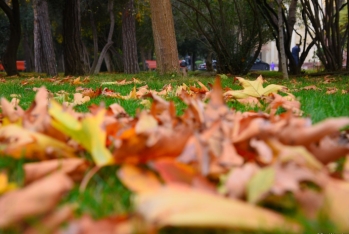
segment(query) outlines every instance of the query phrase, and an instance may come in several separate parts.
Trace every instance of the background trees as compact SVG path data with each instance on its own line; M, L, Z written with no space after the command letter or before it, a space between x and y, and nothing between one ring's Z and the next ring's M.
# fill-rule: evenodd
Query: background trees
M218 72L237 74L243 74L247 72L259 54L263 43L267 42L268 38L268 30L264 22L257 9L254 1L241 1L235 0L231 1L187 0L178 0L173 6L185 16L187 21L191 24L192 28L198 32L199 36L204 38L216 55L218 62Z
M4 0L0 0L0 7L6 15L9 21L9 27L10 35L7 41L7 45L5 50L1 57L2 64L8 76L16 75L18 74L16 66L17 52L19 45L21 37L20 13L18 0L12 0L11 4L12 6L8 5Z
M221 73L244 74L248 72L253 63L260 54L262 46L274 38L279 51L279 62L285 54L285 63L279 65L279 69L284 67L286 72L297 74L301 71L301 67L313 46L317 47L317 55L327 71L337 71L342 69L343 51L348 50L348 15L347 0L245 0L217 1L205 0L110 0L106 1L86 0L34 0L30 1L20 0L5 1L0 0L0 57L8 75L17 75L15 62L18 55L20 60L26 59L27 71L33 70L35 57L35 70L55 76L59 70L67 75L81 75L91 73L97 74L101 71L135 73L146 69L145 59L157 59L160 74L178 72L178 60L190 56L193 70L197 58L205 60L209 71L213 58L218 61L217 71ZM291 53L291 47L295 38L301 45L300 63L296 64Z

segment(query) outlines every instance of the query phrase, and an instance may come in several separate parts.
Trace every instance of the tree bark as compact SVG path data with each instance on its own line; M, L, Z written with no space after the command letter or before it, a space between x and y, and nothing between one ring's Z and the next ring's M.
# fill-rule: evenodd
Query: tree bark
M63 37L64 59L65 75L71 75L75 76L84 75L88 73L89 67L84 57L83 48L83 42L81 38L81 34L80 9L80 0L65 0L65 7L63 15Z
M34 52L35 62L35 72L43 72L47 73L47 75L51 76L55 76L58 74L56 60L53 43L50 22L48 12L48 5L46 0L33 0L34 18L34 48L35 48Z
M28 34L26 30L24 30L23 35L23 44L25 55L26 70L27 72L31 72L34 71L35 65L34 60L33 49L30 42L29 41Z
M124 73L129 74L137 74L140 70L138 62L137 50L136 31L136 26L134 12L134 0L129 0L125 5L123 12L122 19L122 27L123 49L123 55L124 69Z
M106 65L108 73L109 72L114 72L115 70L113 62L111 57L111 53L109 49L105 55L104 60L104 61Z
M12 0L12 9L8 6L4 0L0 0L0 8L4 11L8 18L10 23L10 38L7 45L6 49L2 57L2 64L8 76L19 75L16 64L17 56L17 52L19 45L21 37L21 36L20 13L18 0Z
M113 44L112 38L114 30L115 23L115 19L113 10L114 2L113 0L109 0L108 3L108 9L110 17L110 27L108 36L107 43L103 48L101 52L95 69L94 74L98 74L100 70L102 63L106 54L109 49Z
M346 56L347 54L346 61L346 70L349 70L349 0L347 3L347 14L348 18L347 21L348 19L347 24L347 52Z
M179 61L177 48L177 44L175 34L174 23L171 4L170 0L150 0L150 4L152 21L153 36L154 36L155 51L157 63L157 69L161 75L174 73L179 74Z
M284 79L288 79L288 75L285 50L284 37L284 32L283 27L284 21L283 23L282 5L283 5L282 0L278 0L278 22L279 40L279 48L280 52L282 69L283 77Z
M94 15L91 8L90 9L90 22L92 29L93 38L94 52L94 57L93 62L90 68L90 74L93 74L97 65L98 59L98 38L97 29L94 18Z

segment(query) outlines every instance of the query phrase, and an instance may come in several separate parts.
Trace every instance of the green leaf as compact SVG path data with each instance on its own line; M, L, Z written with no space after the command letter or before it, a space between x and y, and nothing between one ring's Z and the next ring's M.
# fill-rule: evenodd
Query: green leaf
M247 186L247 194L248 202L252 203L256 203L270 190L274 183L275 179L275 169L272 167L268 167L262 169L253 175Z

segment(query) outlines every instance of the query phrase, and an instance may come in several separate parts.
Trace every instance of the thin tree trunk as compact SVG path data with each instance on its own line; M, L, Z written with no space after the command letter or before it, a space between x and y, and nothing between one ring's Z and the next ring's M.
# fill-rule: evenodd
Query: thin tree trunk
M63 37L64 59L65 75L71 75L76 76L83 75L87 74L89 69L88 65L85 60L83 50L83 43L81 38L80 7L80 0L65 0L65 7L63 17Z
M123 48L123 54L124 68L124 72L127 74L136 74L140 71L138 62L137 49L136 32L136 28L134 12L134 0L128 0L128 1L125 6L124 9L122 17L122 26Z
M96 68L98 60L98 39L97 28L95 23L94 16L91 8L90 10L90 22L92 29L93 37L94 53L94 57L92 65L90 69L90 75L91 73L92 75Z
M147 68L146 67L146 59L145 50L142 46L140 49L140 56L142 64L142 69L144 72Z
M152 21L153 36L154 36L155 51L157 63L157 69L161 75L174 73L179 74L179 60L177 48L177 44L175 34L174 23L171 4L170 0L150 0L150 4Z
M5 52L2 57L2 64L8 76L19 75L16 64L17 56L17 52L19 45L21 37L21 36L20 13L18 0L12 0L12 9L8 6L4 0L0 0L0 8L4 11L8 18L10 23L10 36Z
M27 31L25 30L24 29L23 36L23 44L25 55L26 71L33 71L34 67L34 58L32 48L30 45Z
M35 67L34 71L38 73L42 73L43 72L42 63L42 50L41 46L40 25L39 21L37 1L34 0L33 2L34 22L34 32L33 30L34 38L34 67Z
M279 45L281 60L282 69L283 77L284 79L288 79L288 75L285 50L284 37L283 22L282 5L283 5L282 0L278 0L278 21L279 41Z
M110 53L111 55L111 53L109 49L105 55L104 59L107 69L108 72L114 72L115 70L111 57Z
M347 21L348 19L347 26L347 50L346 65L346 70L349 70L349 3L348 1L347 8L347 14L348 18Z
M108 9L110 17L110 27L108 36L107 43L104 47L100 54L96 67L94 74L98 74L100 70L102 63L104 59L105 55L109 49L113 44L112 38L114 29L115 21L115 19L113 9L114 0L109 0L108 3Z

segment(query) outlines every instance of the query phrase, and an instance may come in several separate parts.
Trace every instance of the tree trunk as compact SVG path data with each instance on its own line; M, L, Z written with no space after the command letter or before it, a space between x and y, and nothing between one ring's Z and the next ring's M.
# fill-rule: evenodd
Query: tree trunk
M155 51L157 63L157 69L161 75L165 74L174 73L179 74L179 61L174 27L174 23L171 4L170 0L150 0L150 4L152 21L153 36L154 36Z
M147 67L146 69L146 59L145 50L142 46L140 49L140 56L142 64L142 71L146 71Z
M124 73L129 74L136 74L140 71L138 62L137 49L136 32L136 28L134 12L134 0L128 0L124 8L122 18L122 27L123 49L124 72Z
M212 60L212 56L213 52L211 51L209 52L208 53L208 54L206 58L206 69L208 72L212 72L213 71Z
M110 17L110 27L108 36L107 43L102 50L99 57L94 74L98 74L100 70L102 63L106 54L109 49L113 44L112 38L114 29L115 21L115 19L113 9L113 5L114 1L113 0L109 0L108 3L108 9Z
M93 74L97 65L98 59L98 39L97 28L95 23L94 16L91 8L90 10L90 22L92 29L93 37L94 53L94 57L93 62L90 68L90 74Z
M106 65L108 73L109 71L110 73L115 71L115 70L111 57L110 53L111 54L110 50L108 50L104 57L104 61Z
M32 72L34 69L35 68L34 59L32 47L29 41L28 34L26 30L24 30L23 35L23 44L25 56L26 70L28 72Z
M348 18L347 21L348 19L347 24L347 31L346 29L347 33L347 50L346 65L346 70L349 70L349 1L347 4L347 14Z
M50 22L48 12L48 6L46 0L33 0L34 18L34 45L35 51L34 49L35 65L35 72L43 72L47 73L47 75L51 76L55 76L58 74L56 60L53 43Z
M285 51L284 37L283 22L282 5L283 5L282 0L278 0L278 18L279 36L279 45L281 60L282 69L283 77L284 79L288 79L287 62Z
M2 64L8 76L19 75L16 64L17 56L17 52L19 45L21 37L21 36L20 13L18 0L12 0L12 9L8 6L4 0L0 0L0 8L4 11L8 18L10 23L10 38L7 45L6 49L2 57Z
M84 75L88 73L88 69L89 67L84 57L83 48L83 44L80 33L81 29L80 16L80 0L65 0L65 7L63 15L63 38L64 58L65 76L69 75L76 76Z

